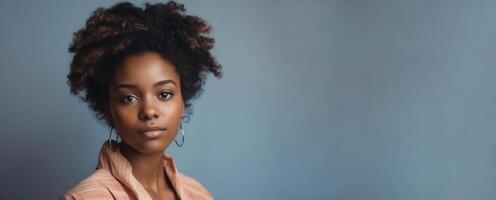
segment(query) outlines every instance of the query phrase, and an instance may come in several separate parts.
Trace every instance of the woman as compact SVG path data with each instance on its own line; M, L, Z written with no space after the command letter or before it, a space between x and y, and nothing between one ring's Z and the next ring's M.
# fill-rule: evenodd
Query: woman
M104 143L100 151L98 164L95 171L63 195L62 199L213 199L211 193L194 179L182 174L177 170L173 161L164 151L181 130L182 139L175 143L181 146L185 139L181 121L191 115L190 100L200 95L207 73L211 71L217 79L222 76L221 67L210 53L215 40L207 35L212 28L201 18L184 14L185 10L183 5L172 1L165 4L145 4L144 8L137 7L130 3L119 3L107 9L98 7L87 21L85 27L75 33L69 51L74 54L68 79L72 94L77 95L94 110L99 120L104 120L110 128L109 140ZM120 143L111 139L112 131L122 138Z

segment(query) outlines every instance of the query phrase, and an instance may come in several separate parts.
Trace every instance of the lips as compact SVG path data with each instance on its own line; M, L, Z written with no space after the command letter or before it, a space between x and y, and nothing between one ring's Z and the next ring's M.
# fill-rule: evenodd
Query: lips
M149 138L157 138L164 134L166 134L165 133L167 129L162 127L156 126L152 126L154 127L147 127L138 129L138 134L144 137Z

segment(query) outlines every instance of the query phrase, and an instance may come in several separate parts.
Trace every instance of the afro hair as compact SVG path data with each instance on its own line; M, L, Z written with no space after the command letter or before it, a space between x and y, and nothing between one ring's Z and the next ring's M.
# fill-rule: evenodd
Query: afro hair
M108 86L117 65L127 56L149 51L158 53L174 65L179 75L181 82L181 91L186 110L185 118L189 119L192 113L190 101L200 95L208 73L211 72L217 79L222 77L221 66L212 55L210 51L214 45L214 39L208 36L213 28L204 20L196 16L186 15L184 5L171 1L169 3L145 4L143 9L128 2L119 3L109 8L97 8L87 20L86 26L74 33L72 43L69 48L69 52L74 53L67 82L73 95L79 96L96 114L98 120L104 119L105 111L108 107Z

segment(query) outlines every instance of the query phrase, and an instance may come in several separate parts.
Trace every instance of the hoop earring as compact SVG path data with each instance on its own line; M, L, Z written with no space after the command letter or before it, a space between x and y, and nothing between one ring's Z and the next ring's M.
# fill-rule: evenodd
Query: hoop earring
M108 141L108 142L111 147L112 144L111 140L112 132L114 128L112 127L111 127L109 136Z
M184 132L182 127L182 123L181 122L180 126L182 138L182 140L181 144L178 143L176 139L174 139L175 142L177 146L182 147L183 146L185 137L184 136Z

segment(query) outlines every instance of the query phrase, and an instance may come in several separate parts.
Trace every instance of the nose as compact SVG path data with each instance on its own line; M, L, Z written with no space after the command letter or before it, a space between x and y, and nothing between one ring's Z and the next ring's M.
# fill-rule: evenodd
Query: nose
M159 113L155 104L152 98L144 98L144 101L143 99L142 104L139 115L140 120L146 121L154 119L159 117Z

